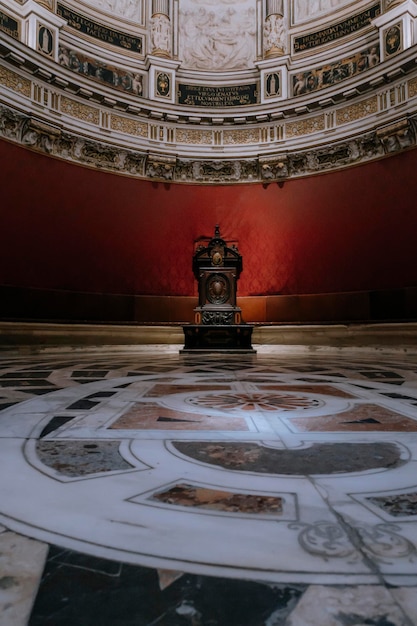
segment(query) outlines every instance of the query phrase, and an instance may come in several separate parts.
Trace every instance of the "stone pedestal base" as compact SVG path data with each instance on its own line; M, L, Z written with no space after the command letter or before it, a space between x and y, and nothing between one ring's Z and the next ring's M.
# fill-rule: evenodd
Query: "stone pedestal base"
M179 352L183 353L201 351L205 351L249 353L253 354L256 353L251 344L253 326L245 324L239 325L187 325L183 327L185 340L184 348Z

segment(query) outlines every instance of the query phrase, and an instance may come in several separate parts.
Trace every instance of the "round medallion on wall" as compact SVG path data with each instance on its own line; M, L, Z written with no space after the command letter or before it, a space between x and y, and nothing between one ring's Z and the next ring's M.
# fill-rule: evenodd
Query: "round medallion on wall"
M208 280L206 284L207 294L207 300L212 304L221 304L226 303L230 296L230 288L229 281L225 275L221 274L213 274Z

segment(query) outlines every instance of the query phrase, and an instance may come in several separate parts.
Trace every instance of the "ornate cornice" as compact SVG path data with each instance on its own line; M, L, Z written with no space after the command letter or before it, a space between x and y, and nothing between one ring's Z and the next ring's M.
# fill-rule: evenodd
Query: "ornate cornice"
M0 108L0 137L48 155L103 170L135 177L168 182L210 184L250 183L259 182L266 184L325 172L363 163L416 146L417 116L404 117L391 124L348 140L336 143L330 146L253 159L182 159L132 150L77 135L39 120L2 104Z
M243 116L232 110L222 117L217 109L211 116L199 116L196 112L140 99L140 107L135 97L92 82L17 42L5 38L0 47L0 137L45 154L76 163L137 178L169 182L205 184L270 183L322 173L364 163L416 147L417 93L417 69L415 48L410 48L381 65L352 79L345 90L337 86L327 90L325 99L320 91L288 100L281 104L247 107Z

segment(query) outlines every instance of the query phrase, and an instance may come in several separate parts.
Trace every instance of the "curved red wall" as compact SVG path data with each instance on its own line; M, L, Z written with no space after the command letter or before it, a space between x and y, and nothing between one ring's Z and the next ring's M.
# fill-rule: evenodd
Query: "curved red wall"
M191 269L193 241L201 236L212 236L215 224L219 222L223 238L237 238L245 266L238 287L240 296L266 294L302 294L397 288L417 285L416 243L417 239L417 150L339 172L269 185L200 186L153 183L110 174L59 161L1 141L0 146L2 184L0 243L0 284L107 293L165 295L195 295L195 283Z

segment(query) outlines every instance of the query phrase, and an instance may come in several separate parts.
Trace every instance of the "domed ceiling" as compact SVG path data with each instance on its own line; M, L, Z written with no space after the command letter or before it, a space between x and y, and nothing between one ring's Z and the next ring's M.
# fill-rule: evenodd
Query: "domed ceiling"
M417 5L414 0L353 1L349 0L5 0L0 0L1 59L0 74L0 136L53 156L135 177L186 183L203 183L275 182L355 165L416 146L417 69L416 65Z

